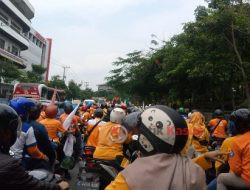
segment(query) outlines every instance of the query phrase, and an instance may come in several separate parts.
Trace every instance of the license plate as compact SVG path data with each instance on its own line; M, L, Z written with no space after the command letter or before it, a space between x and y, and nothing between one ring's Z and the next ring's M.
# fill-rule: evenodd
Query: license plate
M100 186L100 183L98 182L92 182L82 181L78 181L76 185L76 190L99 190Z

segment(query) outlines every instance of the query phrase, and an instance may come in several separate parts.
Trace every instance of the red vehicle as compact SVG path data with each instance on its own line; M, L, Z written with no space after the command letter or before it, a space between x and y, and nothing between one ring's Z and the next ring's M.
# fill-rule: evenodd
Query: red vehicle
M15 84L13 92L13 98L20 97L24 97L33 99L38 100L51 100L55 89L53 88L47 87L47 86L43 84L33 83L18 83L16 84ZM64 101L65 97L65 93L64 90L58 90L57 88L57 92L56 101L60 101L58 102Z

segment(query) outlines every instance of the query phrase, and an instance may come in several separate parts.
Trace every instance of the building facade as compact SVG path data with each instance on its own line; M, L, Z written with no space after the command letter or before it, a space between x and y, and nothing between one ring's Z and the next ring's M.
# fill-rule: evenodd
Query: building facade
M101 84L97 85L98 87L98 91L101 91L112 92L113 90L111 87L106 84Z
M46 68L46 72L44 76L45 77L45 81L48 81L49 68L50 64L51 49L52 43L52 39L48 38L44 38L41 34L31 27L31 28L27 35L29 42L29 46L27 50L21 51L20 55L26 62L26 70L31 71L32 69L32 65L40 65Z
M45 80L48 79L50 59L51 46L52 40L45 38L31 27L31 19L34 18L35 12L33 7L28 0L0 0L0 61L5 60L16 65L20 68L28 70L32 69L31 64L41 65L46 69Z

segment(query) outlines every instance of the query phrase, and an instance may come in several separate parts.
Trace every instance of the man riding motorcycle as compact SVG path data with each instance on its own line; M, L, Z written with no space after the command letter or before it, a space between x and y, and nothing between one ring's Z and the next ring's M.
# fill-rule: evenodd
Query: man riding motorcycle
M11 151L14 153L14 157L18 159L21 159L24 166L27 170L32 170L34 166L35 165L30 165L30 161L31 159L35 159L37 164L39 161L44 162L45 159L45 161L49 161L48 157L38 149L37 142L34 134L34 130L32 126L28 123L28 120L30 113L31 108L36 106L36 104L31 100L24 98L18 98L11 100L9 104L18 114L21 117L22 121L21 133L19 137L17 139L14 145L11 147Z
M122 120L125 116L126 115L123 109L119 108L116 108L111 112L110 117L110 122L107 123L101 127L99 132L97 145L93 156L95 159L106 160L115 160L117 156L123 156L123 144L124 142L125 144L128 139L128 135L124 129L120 124L121 124Z
M87 125L85 137L87 142L86 144L87 146L91 146L95 147L97 146L99 131L100 131L100 127L101 127L107 122L104 122L101 120L103 116L103 110L101 108L97 108L94 114L94 119L89 120Z
M19 160L16 159L10 156L9 153L10 147L15 143L17 136L21 134L21 120L19 120L16 112L10 107L4 104L0 104L0 169L0 179L1 189L22 190L30 189L35 190L60 190L58 189L65 190L69 188L68 183L64 182L59 183L58 185L40 181L30 176L26 173Z
M53 165L55 161L55 156L56 158L55 152L50 140L49 141L48 133L44 125L36 121L39 117L41 110L41 106L42 105L38 104L36 106L31 108L28 120L28 122L33 128L36 140L37 140L37 145L40 151L44 153L49 159L49 163L50 163L48 166L47 162L39 166L39 165L36 167L50 170L51 170ZM36 166L36 160L32 159L34 160L29 160L35 164Z
M227 122L224 118L224 114L223 114L222 110L218 109L216 109L213 115L213 119L208 123L208 128L210 132L211 136L211 143L215 142L218 146L219 147L223 142L227 136L226 134L227 128Z

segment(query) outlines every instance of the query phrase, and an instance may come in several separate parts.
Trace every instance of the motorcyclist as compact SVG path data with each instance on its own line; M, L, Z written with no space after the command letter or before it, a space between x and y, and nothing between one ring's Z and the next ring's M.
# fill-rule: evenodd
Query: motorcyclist
M11 147L11 151L14 153L14 157L18 159L21 159L23 164L26 170L27 169L32 170L33 165L31 165L26 161L30 159L34 159L37 161L35 162L42 161L40 162L49 161L48 157L43 153L40 151L37 145L37 141L34 134L34 130L32 126L28 123L28 119L30 114L31 108L36 106L35 102L29 99L23 98L15 98L17 99L12 99L9 103L10 107L11 107L18 113L22 120L22 124L21 133L19 137L16 140L15 144Z
M59 120L56 119L57 113L57 106L53 105L51 105L47 107L45 111L46 117L47 118L39 122L45 126L48 132L48 135L50 139L53 143L54 148L57 149L58 145L60 142L59 138L58 133L67 133L62 124Z
M78 126L78 120L76 115L73 116L71 127L70 125L69 130L73 133L76 138L76 142L74 148L74 155L76 159L80 159L80 158L82 155L83 150L82 143L82 139L79 127ZM62 122L63 124L69 115L73 110L73 105L69 103L67 103L64 108L64 112L60 117L61 124Z
M184 108L182 107L181 106L178 110L179 113L185 120L188 119L188 116Z
M139 130L138 149L142 152L142 157L137 159L120 173L118 175L114 181L105 190L122 189L122 190L137 189L148 189L152 190L165 189L184 189L188 190L199 189L206 189L205 174L203 170L186 157L182 157L180 153L186 143L188 136L188 129L185 120L176 112L172 109L165 106L154 106L146 109L142 114L138 123Z
M120 108L116 108L111 112L110 117L110 122L107 123L101 127L99 132L97 145L93 156L95 159L108 160L115 160L117 156L123 156L123 143L124 143L128 140L128 136L127 133L121 125L122 120L125 116L125 112Z
M213 118L208 124L208 128L210 132L211 136L211 143L213 142L217 142L219 146L220 145L221 145L223 141L224 141L227 136L226 134L227 128L227 121L224 119L224 115L222 111L223 110L217 109L214 111Z
M195 150L195 153L194 153L196 157L206 152L208 152L208 148L207 148L209 141L209 133L205 125L205 117L199 112L194 112L191 116L191 117L188 124L189 132L193 131L192 132L192 134L190 132L189 135L192 135L191 143Z
M108 122L110 121L110 115L113 109L112 107L111 107L107 109L107 114L103 119L103 121Z
M240 133L240 135L234 138L231 144L232 149L230 153L229 158L230 173L223 173L218 176L217 181L217 189L220 190L225 190L229 187L233 189L250 189L250 151L249 147L250 143L250 110L248 109L239 109L232 113L230 119L235 122L236 130L239 135Z
M39 122L44 119L46 118L45 111L45 110L48 105L44 103L40 104L42 105L41 112L39 118L38 117L37 122Z
M83 119L83 122L87 122L91 117L89 111L88 112L88 107L84 104L80 109L83 117L82 121Z
M126 104L125 103L121 103L120 105L120 109L121 107L125 112L126 113L127 113L127 109L128 109Z
M97 146L99 131L100 131L100 127L101 127L107 122L105 122L101 120L103 116L103 110L101 108L97 108L94 114L94 119L89 120L87 126L86 131L85 138L87 138L87 142L86 144L87 146L91 146L95 147Z
M46 169L51 169L51 167L54 163L55 159L55 152L50 140L49 139L47 130L44 125L36 121L40 114L41 110L41 106L42 105L38 104L36 106L31 108L28 120L28 122L33 128L35 136L39 150L40 150L49 158L50 166L50 167Z
M30 176L26 173L19 160L16 159L10 156L9 153L10 148L15 142L17 137L21 132L21 120L19 120L16 112L10 107L4 104L0 104L0 166L1 170L0 171L0 179L1 189L22 190L30 189L35 190L60 190L58 189L65 190L70 186L66 182L62 182L58 184L51 184L44 181L40 181Z

